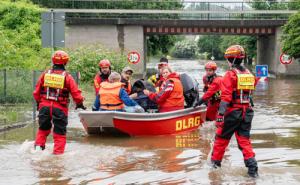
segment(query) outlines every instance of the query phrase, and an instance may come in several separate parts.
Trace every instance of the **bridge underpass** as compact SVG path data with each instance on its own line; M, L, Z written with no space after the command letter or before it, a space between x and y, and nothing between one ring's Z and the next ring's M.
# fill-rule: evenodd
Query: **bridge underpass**
M55 9L55 11L67 12L67 20L66 47L75 47L79 45L90 44L101 44L106 47L126 53L130 51L136 51L140 53L142 62L131 66L142 76L145 74L145 68L147 59L146 42L147 35L160 35L164 34L179 35L196 35L211 34L234 35L253 35L257 36L257 64L268 64L270 72L279 75L295 75L300 73L300 67L299 62L294 62L288 66L280 64L279 59L281 52L280 36L282 33L280 27L286 23L288 15L295 13L297 11L285 10L210 10L146 10L102 9Z

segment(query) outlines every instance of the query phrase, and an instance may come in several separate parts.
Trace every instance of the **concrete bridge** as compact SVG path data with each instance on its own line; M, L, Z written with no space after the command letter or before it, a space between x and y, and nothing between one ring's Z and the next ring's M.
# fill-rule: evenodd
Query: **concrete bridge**
M191 34L196 35L210 34L233 35L256 35L258 40L257 45L257 64L268 64L270 72L279 75L292 75L300 73L300 62L294 62L289 65L284 65L280 64L279 59L281 52L281 48L280 37L282 33L281 28L286 22L290 14L296 13L296 11L288 10L253 10L247 6L235 9L221 7L210 10L192 10L188 9L172 10L130 9L54 9L54 11L66 12L67 27L66 38L66 47L75 47L79 45L99 43L106 47L126 53L133 51L137 51L141 56L141 62L131 66L140 74L144 76L147 58L146 43L147 36L167 34L176 35L187 35Z

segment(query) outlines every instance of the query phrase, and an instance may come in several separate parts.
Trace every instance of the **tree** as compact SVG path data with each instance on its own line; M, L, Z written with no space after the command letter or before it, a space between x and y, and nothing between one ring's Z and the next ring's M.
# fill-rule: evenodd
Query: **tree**
M298 13L290 17L288 21L283 27L283 33L282 37L283 45L283 52L285 52L290 55L296 58L300 58L300 12L298 12Z
M200 37L197 44L199 49L199 52L202 53L206 52L209 53L209 58L212 56L214 56L215 59L223 59L223 52L220 50L219 45L221 44L222 40L221 36L217 35L207 35L209 36L204 36Z
M220 50L224 52L230 45L239 45L243 46L247 55L252 57L256 56L256 52L257 48L256 46L257 40L255 36L222 36L222 41L220 45Z
M187 58L189 59L195 57L196 55L197 46L195 42L190 40L181 40L183 41L176 42L173 50L172 55L177 58Z
M22 2L18 2L14 3L9 1L0 1L0 6L0 68L4 68L8 69L15 68L29 69L36 68L45 68L45 66L51 62L46 56L50 56L50 50L41 47L40 28L41 21L40 18L41 9L34 5Z

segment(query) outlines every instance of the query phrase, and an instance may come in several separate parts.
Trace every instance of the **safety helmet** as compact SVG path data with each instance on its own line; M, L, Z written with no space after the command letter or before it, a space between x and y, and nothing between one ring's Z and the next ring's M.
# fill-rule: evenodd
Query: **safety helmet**
M100 61L98 65L99 65L100 68L109 67L111 66L111 64L109 60L108 59L104 59Z
M53 64L62 65L66 65L68 63L69 59L69 55L65 52L61 50L58 50L57 52L56 50L52 56L52 62Z
M214 61L210 61L205 64L205 69L217 70L215 69L217 69L217 65Z
M231 58L236 58L241 59L245 58L245 51L243 47L239 45L233 45L229 47L228 47L226 51L225 50L225 54L224 56L226 59Z
M168 66L168 63L164 62L160 62L159 64L158 62L158 68L162 68L163 67Z

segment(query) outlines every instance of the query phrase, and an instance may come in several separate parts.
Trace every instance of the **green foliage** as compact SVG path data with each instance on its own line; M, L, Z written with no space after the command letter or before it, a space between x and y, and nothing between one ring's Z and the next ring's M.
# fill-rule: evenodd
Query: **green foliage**
M208 53L208 57L214 56L215 59L223 59L223 53L218 46L220 45L222 41L222 37L218 35L208 35L204 36L201 36L199 40L198 41L197 46L198 44L199 52L202 53L206 52Z
M295 2L300 0L293 0L289 2L283 1L280 2L275 0L256 0L250 3L251 7L257 10L279 10L294 9L294 2Z
M68 53L70 57L70 62L69 62L67 67L69 71L80 71L81 75L81 81L86 82L92 82L97 71L98 73L99 70L98 65L99 61L103 59L107 59L111 62L112 66L112 70L119 72L127 65L127 57L124 55L120 54L120 52L113 52L105 49L104 50L102 46L98 45L89 45L91 46L86 46L80 47L73 49L68 49L66 50Z
M225 50L231 45L235 45L237 44L243 46L247 55L252 57L256 56L256 51L257 49L256 44L257 40L255 36L222 36L222 41L220 45L219 46L220 50L224 53Z
M49 62L46 56L50 56L50 49L44 49L41 47L40 28L41 21L40 18L41 9L34 5L26 3L22 1L15 2L5 1L1 1L0 4L0 69L25 68L29 69L38 68L45 68Z
M208 53L207 57L209 58L213 55L217 59L223 60L224 58L224 53L227 48L232 45L236 45L237 44L243 46L245 50L247 55L252 57L256 56L256 44L257 40L255 36L202 36L198 41L199 52L202 53Z
M177 38L176 36L168 35L154 35L147 38L147 55L151 55L154 56L161 53L164 54L168 54L171 47L174 46L175 41L176 43Z
M196 56L197 48L197 46L195 42L190 40L182 40L184 41L180 41L176 43L175 44L174 49L171 55L177 58L189 58L187 59L194 58Z
M290 17L287 23L283 27L283 32L284 34L282 35L283 45L283 51L292 56L296 58L300 58L300 12L298 12L298 13Z

